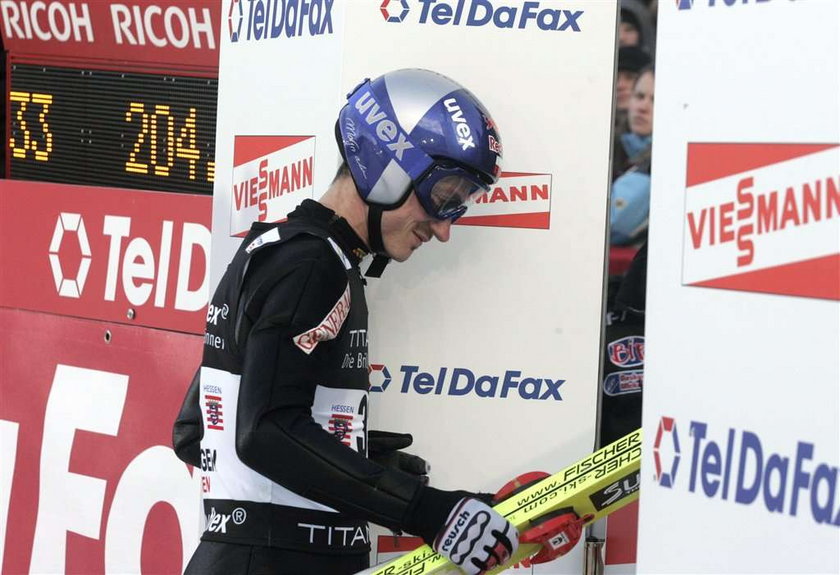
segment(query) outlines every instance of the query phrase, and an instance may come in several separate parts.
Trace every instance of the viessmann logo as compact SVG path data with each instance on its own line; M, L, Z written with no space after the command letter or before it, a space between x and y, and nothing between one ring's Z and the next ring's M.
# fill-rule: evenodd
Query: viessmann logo
M526 400L543 400L563 401L560 389L566 380L541 377L528 377L518 370L507 370L503 373L482 374L465 367L441 367L434 371L427 372L415 365L401 365L397 379L399 393L408 394L429 395L468 396L472 395L484 398L505 398L518 396ZM388 389L396 389L391 373L384 364L370 364L370 392L384 392Z
M427 24L475 27L492 26L497 28L538 29L544 31L566 31L581 32L580 20L585 11L558 9L553 7L553 2L527 1L520 6L511 5L501 0L412 0L410 8L408 0L384 0L380 6L381 13L386 22L403 23L412 12L421 26Z
M818 524L840 527L840 494L838 490L838 467L821 459L814 443L802 440L770 445L754 432L733 428L723 431L715 429L706 422L692 421L688 424L689 452L681 465L676 420L662 416L654 445L657 483L662 487L689 492L703 497L747 505L763 506L767 512L777 515L786 514L793 517L808 517ZM677 476L677 469L687 466L686 472ZM672 450L668 456L662 456L665 449Z
M774 143L692 143L688 144L683 251L683 285L689 285L840 300L840 245L837 240L840 235L840 144Z
M456 224L496 227L544 229L549 229L550 225L552 178L548 173L502 172L501 177L490 191L482 194L471 204L463 217L459 218Z
M312 198L314 193L314 178L313 174L315 146L315 136L266 136L236 135L234 142L234 164L232 174L231 222L230 227L232 236L245 236L254 221L275 222L283 220L303 199Z
M334 0L232 0L228 13L228 32L232 43L308 36L313 37L333 33L332 14Z

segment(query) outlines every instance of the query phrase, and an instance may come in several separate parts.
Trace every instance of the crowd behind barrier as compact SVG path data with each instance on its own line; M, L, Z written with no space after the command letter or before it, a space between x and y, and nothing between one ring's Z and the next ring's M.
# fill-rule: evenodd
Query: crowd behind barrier
M640 427L644 363L645 287L647 263L647 235L650 197L655 70L653 65L655 54L657 0L621 0L618 44L609 219L609 256L602 380L602 401L599 445L605 445Z

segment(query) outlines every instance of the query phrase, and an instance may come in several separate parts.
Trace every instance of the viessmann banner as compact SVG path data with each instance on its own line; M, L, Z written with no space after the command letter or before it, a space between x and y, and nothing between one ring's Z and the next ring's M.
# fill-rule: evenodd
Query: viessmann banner
M660 4L646 337L643 484L644 502L640 507L638 569L645 573L835 573L840 571L840 206L840 45L837 38L840 4L834 2L720 2L697 0ZM783 36L767 37L769 29L785 29ZM796 70L782 79L774 70Z
M601 304L617 3L502 0L333 0L299 2L226 0L223 4L223 38L221 42L216 185L214 192L210 287L215 285L252 221L279 221L304 198L319 198L332 181L340 161L333 126L348 92L361 81L397 68L420 67L438 71L468 86L488 107L502 135L501 141L475 142L503 154L503 171L497 184L477 199L453 229L449 244L428 243L404 264L390 264L381 279L368 281L373 427L413 433L416 451L433 462L432 483L443 488L469 488L493 491L519 473L535 469L554 470L592 451L598 386ZM528 447L511 434L499 433L500 426L523 427L525 420L533 436L558 437L548 444ZM568 559L537 569L541 573L577 573L582 559L577 550ZM576 433L556 436L557 420ZM442 450L440 445L463 445L463 449ZM463 413L470 413L470 426L462 424Z

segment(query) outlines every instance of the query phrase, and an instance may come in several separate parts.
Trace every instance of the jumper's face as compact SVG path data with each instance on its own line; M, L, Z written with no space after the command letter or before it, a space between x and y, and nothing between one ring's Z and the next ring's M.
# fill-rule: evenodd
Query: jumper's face
M652 133L653 117L654 87L654 74L649 71L642 74L638 79L634 87L629 106L628 116L631 131L641 136L647 136Z
M401 262L407 260L415 250L434 237L443 242L447 242L450 236L451 220L439 220L427 214L413 191L407 199L398 209L383 211L381 226L384 245L389 256L396 261Z

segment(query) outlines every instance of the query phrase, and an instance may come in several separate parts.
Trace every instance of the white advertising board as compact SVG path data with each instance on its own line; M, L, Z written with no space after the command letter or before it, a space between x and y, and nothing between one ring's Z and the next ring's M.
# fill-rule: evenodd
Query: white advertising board
M221 45L211 284L215 286L251 219L278 220L304 197L318 198L326 189L340 160L332 131L345 95L362 80L396 68L423 67L448 75L474 92L491 111L504 139L504 173L497 186L475 204L454 229L449 244L430 243L404 264L390 264L382 279L368 281L373 428L414 433L413 451L432 461L432 485L493 492L517 474L537 469L553 472L593 450L599 367L617 3L613 1L556 3L513 0L337 0L331 4L332 32L318 35L256 32L248 17L249 2L224 2L231 29ZM582 545L565 559L534 570L540 573L579 573Z
M644 573L838 573L840 561L840 269L840 2L678 0L660 4L647 318L644 431L647 443L643 463L637 570Z

